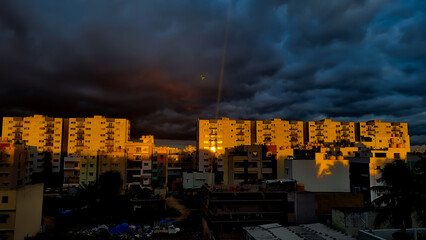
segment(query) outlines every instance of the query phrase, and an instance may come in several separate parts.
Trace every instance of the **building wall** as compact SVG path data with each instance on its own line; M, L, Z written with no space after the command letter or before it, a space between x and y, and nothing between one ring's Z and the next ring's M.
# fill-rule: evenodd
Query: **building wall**
M84 150L80 152L80 167L79 184L87 184L94 183L97 181L98 171L98 160L99 158L98 151L94 151Z
M326 119L319 121L308 121L308 143L339 143L344 141L349 142L355 142L355 137L356 133L355 128L355 122L341 122L333 121L330 119Z
M40 232L42 216L43 194L43 184L37 184L35 185L28 185L22 188L17 191L16 213L15 232L15 240L23 240L27 236L35 236L39 232Z
M54 118L41 115L33 115L35 116L23 117L3 117L2 138L9 138L14 141L19 140L23 140L27 145L36 147L39 152L47 151L52 153L52 168L53 172L60 172L60 157L62 144L63 118Z
M360 136L360 140L366 147L374 149L400 148L405 149L408 153L410 150L410 142L408 132L408 127L407 123L385 122L378 120L373 120L366 122L360 122L359 125Z
M289 173L285 178L291 179L295 179L297 182L305 185L305 190L315 192L350 192L349 171L349 160L324 160L322 155L320 154L316 157L321 161L311 160L286 160L285 163L286 172L288 168Z
M80 175L81 161L81 157L78 155L70 155L72 156L65 157L64 160L64 186L78 186L80 182Z
M16 145L9 144L9 147L6 147L0 150L0 189L6 189L15 188L23 185L28 183L30 179L28 176L29 174L27 167L27 161L29 153L24 143L19 144L14 144Z
M130 185L136 185L149 186L151 185L152 171L152 157L154 145L154 136L149 135L147 136L143 136L137 141L129 141L126 143L127 159L127 183Z
M123 148L122 150L118 150L113 152L99 152L98 176L98 177L103 173L109 171L119 171L123 180L123 186L126 186L127 182L126 180L127 178L127 174L126 170L127 166L127 154L126 152Z
M95 116L91 118L69 118L68 152L69 154L78 152L86 149L89 150L114 151L119 148L125 148L125 143L129 140L130 132L130 122L126 119L122 119L106 118L102 116Z
M9 235L8 239L23 240L27 236L34 236L40 231L42 214L43 188L43 184L37 184L33 185L29 185L13 190L0 190L0 216L6 216L7 222L5 223L0 223L0 235ZM4 197L7 197L7 203L3 202Z
M263 179L276 179L276 149L275 145L270 145L266 147L259 145L248 145L244 146L240 146L229 149L226 149L224 161L224 184L238 184L244 182L245 177L249 181L255 181Z
M221 119L203 120L199 119L197 125L198 126L197 133L198 165L198 171L209 171L211 155L216 153L218 161L218 165L223 166L223 157L226 148L230 148L241 145L250 145L252 140L251 137L251 124L249 120L232 120L228 118L223 118Z
M211 174L207 172L195 172L191 173L183 172L183 188L186 189L200 189L204 184L209 182L214 183L214 173ZM208 179L211 178L211 180Z

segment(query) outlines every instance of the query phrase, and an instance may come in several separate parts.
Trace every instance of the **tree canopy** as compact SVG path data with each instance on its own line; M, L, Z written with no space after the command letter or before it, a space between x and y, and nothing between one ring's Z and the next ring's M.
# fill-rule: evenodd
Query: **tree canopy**
M394 227L404 229L412 227L414 216L419 224L425 225L426 221L425 215L426 211L426 188L425 179L426 159L422 159L412 168L409 167L405 161L397 160L386 165L381 171L381 176L377 182L384 184L381 186L376 186L371 189L380 195L379 197L373 201L373 205L379 209L379 212L375 220L375 225L378 226L387 221Z

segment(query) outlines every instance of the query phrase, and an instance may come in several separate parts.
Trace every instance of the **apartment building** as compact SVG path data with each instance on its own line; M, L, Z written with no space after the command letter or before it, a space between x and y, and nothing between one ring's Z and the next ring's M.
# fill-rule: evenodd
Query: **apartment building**
M37 152L50 152L51 153L52 172L60 172L60 163L62 147L63 131L63 119L44 116L42 115L33 115L35 116L23 117L3 117L2 138L4 139L8 139L12 141L24 141L29 146L37 147ZM42 160L45 156L41 153L39 159L37 155L35 161Z
M2 140L0 143L0 190L5 189L14 189L23 185L30 183L31 179L31 166L26 164L31 157L31 154L25 144L21 140L21 143L17 142L14 144Z
M79 184L89 184L94 183L97 181L98 173L98 167L99 151L91 150L83 150L76 156L79 156L80 162L80 166Z
M286 148L296 147L304 144L304 123L301 121L289 121L278 119L271 120L255 121L255 135L256 137L255 144L275 145L281 149Z
M241 145L250 145L252 140L251 135L251 122L248 120L232 120L228 118L221 118L223 119L198 120L197 125L197 137L198 165L197 167L199 171L210 171L211 163L213 158L217 159L219 171L223 171L223 158L226 148L230 148Z
M383 122L379 120L373 120L366 122L359 122L359 132L360 140L367 148L376 149L382 149L401 148L406 149L407 152L410 151L410 143L408 131L408 123L388 122Z
M355 142L356 131L354 122L343 122L333 121L330 119L326 119L318 121L311 121L307 122L308 126L308 143L313 144L318 144L322 145L325 143L335 143L333 144L348 143Z
M203 216L202 221L204 232L207 236L207 239L242 239L242 227L249 226L255 224L262 224L280 222L287 224L294 224L295 220L296 182L293 180L274 180L272 181L266 181L261 184L245 184L241 186L231 185L213 185L211 186L203 185L201 189L201 198Z
M0 239L17 240L23 240L28 237L32 237L39 233L41 228L42 218L43 187L43 184L36 184L32 185L28 185L12 189L4 190L0 190Z
M79 155L71 155L69 156L64 158L64 179L63 183L64 187L79 186L80 182L80 174L81 160L81 156Z
M227 149L226 149L224 161L224 172L223 174L224 184L237 184L245 182L249 182L253 183L260 180L277 179L277 165L276 156L277 154L275 145L245 145Z
M167 176L168 166L167 162L168 154L168 147L154 147L153 151L152 160L152 186L155 187L163 187L165 188L167 184Z
M143 187L147 187L151 185L152 173L152 157L154 145L154 136L150 135L145 136L141 136L140 141L131 141L127 142L125 146L127 153L127 182L128 186L135 185Z
M116 151L110 152L101 151L98 153L99 159L98 170L97 175L98 173L98 177L103 173L110 171L116 171L120 173L123 180L123 187L125 187L127 183L127 171L126 173L127 165L127 152L123 149L117 149Z
M129 140L130 132L130 122L126 119L106 118L102 116L96 116L89 118L69 118L68 141L68 148L67 150L68 154L77 153L84 150L114 151L119 148L125 148L125 143Z

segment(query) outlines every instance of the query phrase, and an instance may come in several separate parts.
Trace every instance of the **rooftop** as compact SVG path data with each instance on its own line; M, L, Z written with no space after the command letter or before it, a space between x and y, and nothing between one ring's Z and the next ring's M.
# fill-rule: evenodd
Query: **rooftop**
M283 226L277 223L268 224L251 227L245 227L244 229L246 233L252 237L249 239L262 240L268 240L291 239L296 240L300 239L315 240L330 239L349 240L356 239L346 235L330 228L322 224L318 223L301 225L297 226Z

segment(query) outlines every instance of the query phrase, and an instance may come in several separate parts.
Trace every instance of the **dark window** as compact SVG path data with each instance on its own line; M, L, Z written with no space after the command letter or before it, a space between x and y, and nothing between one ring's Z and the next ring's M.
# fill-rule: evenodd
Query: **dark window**
M7 223L7 219L9 215L7 214L1 214L0 217L0 223Z
M2 196L2 203L8 203L8 196Z
M375 153L375 157L385 158L386 157L386 153Z

